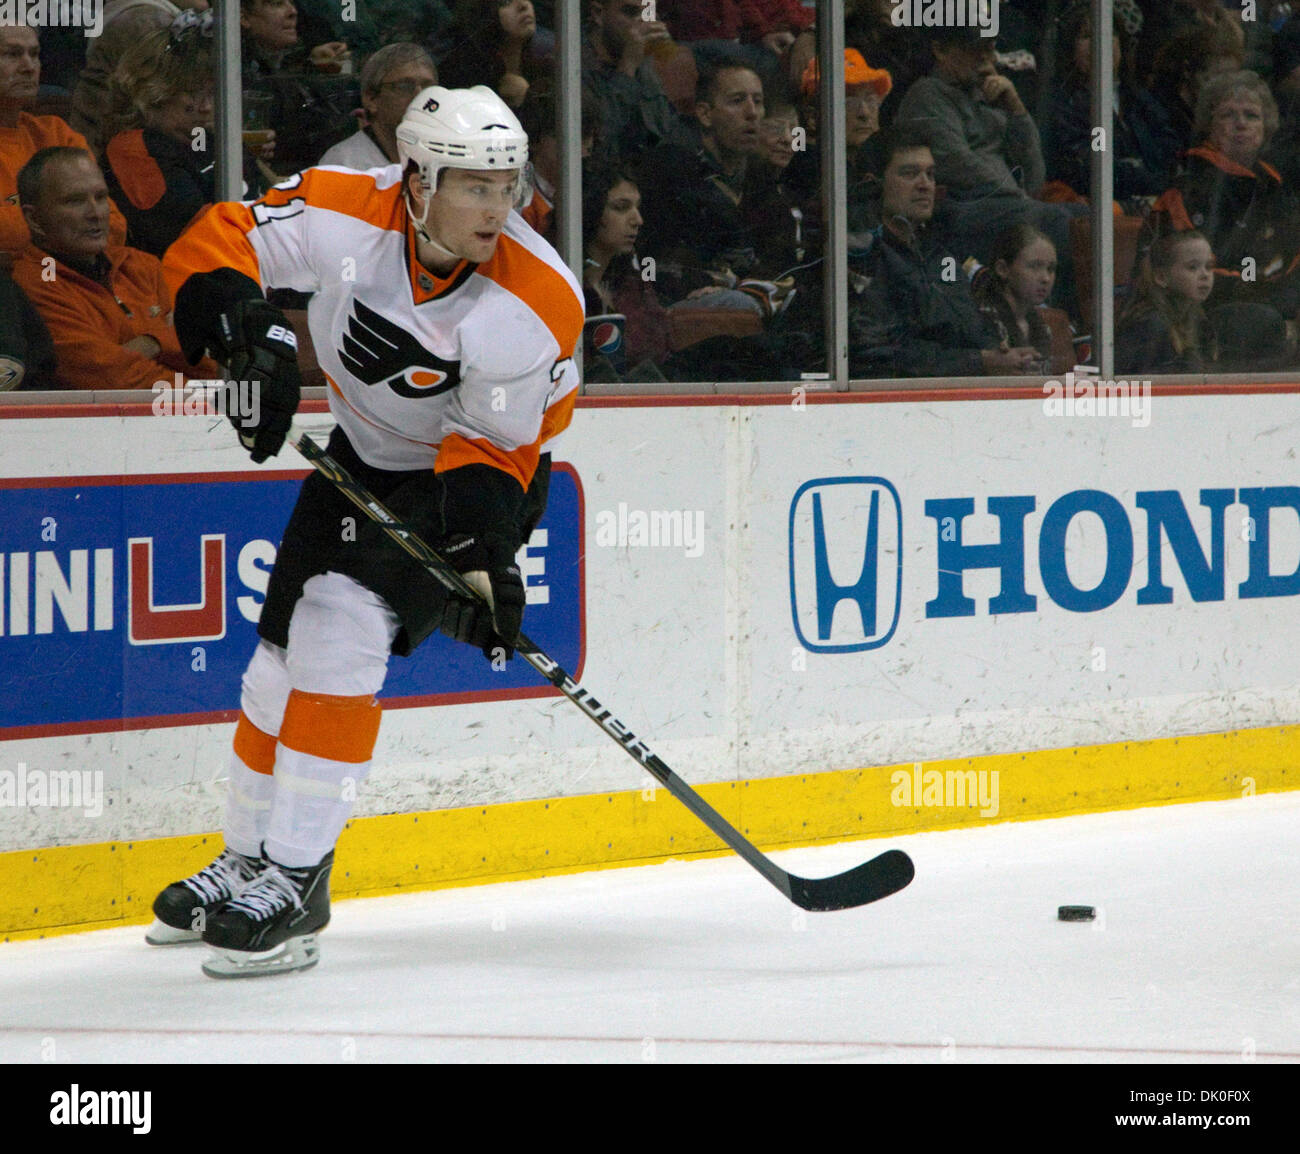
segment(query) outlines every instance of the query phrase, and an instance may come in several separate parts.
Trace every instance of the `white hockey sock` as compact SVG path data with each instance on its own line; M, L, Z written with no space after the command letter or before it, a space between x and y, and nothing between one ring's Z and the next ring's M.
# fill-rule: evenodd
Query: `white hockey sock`
M275 802L265 840L265 856L282 865L296 867L315 865L334 847L352 811L360 784L369 772L370 763L345 763L290 749L282 745L277 756Z
M244 764L237 754L232 752L229 764L229 782L223 834L226 846L246 856L260 858L270 819L276 780L272 775L255 771Z
M374 697L383 684L391 644L399 626L395 615L384 600L352 579L334 572L309 579L291 620L286 658L292 688L284 713L275 760L275 792L265 844L266 856L281 864L296 867L315 865L333 848L353 808L360 784L368 773L382 710Z

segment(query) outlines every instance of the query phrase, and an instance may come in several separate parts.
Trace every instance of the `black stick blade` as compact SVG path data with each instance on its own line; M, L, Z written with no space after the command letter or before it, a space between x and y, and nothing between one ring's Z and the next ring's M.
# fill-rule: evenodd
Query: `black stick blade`
M848 871L828 878L808 879L791 876L791 899L803 909L813 911L832 911L865 905L890 895L906 887L913 879L915 871L912 859L901 850L894 849L886 852Z

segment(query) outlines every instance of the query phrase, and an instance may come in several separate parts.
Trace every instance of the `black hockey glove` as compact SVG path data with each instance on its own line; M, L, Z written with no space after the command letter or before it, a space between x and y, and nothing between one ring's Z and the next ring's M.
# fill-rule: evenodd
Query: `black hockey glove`
M511 542L502 535L490 533L467 534L457 533L442 541L439 552L486 599L486 606L449 596L444 612L442 630L454 639L479 647L490 661L495 659L497 650L503 650L506 660L512 659L522 623L526 594Z
M240 413L234 404L229 407L229 417L254 463L260 463L277 454L281 448L300 400L301 377L297 356L297 340L291 325L280 310L261 298L236 301L220 315L218 333L214 336L212 354L224 365L231 380L252 382L253 407L251 414Z

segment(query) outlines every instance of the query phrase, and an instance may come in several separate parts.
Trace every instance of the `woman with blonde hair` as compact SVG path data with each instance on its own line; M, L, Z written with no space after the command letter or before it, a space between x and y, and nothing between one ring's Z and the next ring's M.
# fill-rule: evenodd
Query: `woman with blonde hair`
M185 10L200 12L210 8L207 0L106 0L103 5L103 28L101 34L89 40L85 66L81 71L73 95L73 106L68 122L82 134L96 155L100 155L108 138L104 133L103 117L107 108L110 79L124 53L150 32L167 26Z
M104 121L107 141L103 166L111 195L128 222L128 244L160 257L201 208L215 199L213 24L211 14L183 14L167 27L147 33L123 54L109 82L110 107Z

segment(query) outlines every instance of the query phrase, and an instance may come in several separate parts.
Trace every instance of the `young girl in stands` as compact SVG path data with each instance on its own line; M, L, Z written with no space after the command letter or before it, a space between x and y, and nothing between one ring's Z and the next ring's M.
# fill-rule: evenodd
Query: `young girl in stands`
M1162 235L1154 241L1143 262L1133 299L1116 323L1115 360L1117 373L1186 373L1203 371L1217 359L1216 342L1208 324L1204 306L1214 286L1214 256L1208 239L1196 229Z
M972 293L980 310L996 330L1004 349L1032 346L1042 355L1039 370L1045 375L1050 371L1059 371L1054 362L1060 359L1061 339L1056 340L1058 356L1054 358L1054 334L1049 322L1049 311L1043 307L1050 296L1056 280L1057 260L1055 247L1047 236L1031 225L1022 222L1007 229L996 238L991 252L992 262L976 273L972 285ZM1068 332L1068 321L1060 310L1049 310L1057 315L1063 334Z

